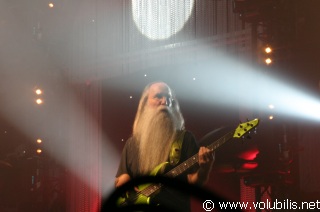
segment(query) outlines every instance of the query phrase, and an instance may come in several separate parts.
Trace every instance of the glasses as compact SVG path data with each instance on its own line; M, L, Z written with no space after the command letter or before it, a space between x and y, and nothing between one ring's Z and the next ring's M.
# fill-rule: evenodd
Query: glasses
M155 95L155 99L157 99L158 101L162 101L165 97L166 105L171 106L172 106L172 104L174 100L170 95L166 95L159 93L161 94L157 94Z

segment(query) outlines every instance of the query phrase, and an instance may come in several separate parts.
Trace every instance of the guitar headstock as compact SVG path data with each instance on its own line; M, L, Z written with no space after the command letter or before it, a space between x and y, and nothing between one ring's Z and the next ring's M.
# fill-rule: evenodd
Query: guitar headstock
M239 126L237 127L233 136L235 138L240 138L251 131L253 129L257 127L259 123L259 119L255 119L253 120L239 124Z

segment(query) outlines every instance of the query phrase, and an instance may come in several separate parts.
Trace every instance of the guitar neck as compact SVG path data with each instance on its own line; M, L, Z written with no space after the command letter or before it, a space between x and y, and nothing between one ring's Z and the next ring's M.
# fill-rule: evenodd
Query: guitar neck
M197 153L182 163L165 174L166 177L176 177L184 172L193 166L197 164L198 164L199 158L198 153ZM234 131L230 132L225 135L211 144L206 147L211 150L215 150L217 149L226 142L232 138L233 138Z

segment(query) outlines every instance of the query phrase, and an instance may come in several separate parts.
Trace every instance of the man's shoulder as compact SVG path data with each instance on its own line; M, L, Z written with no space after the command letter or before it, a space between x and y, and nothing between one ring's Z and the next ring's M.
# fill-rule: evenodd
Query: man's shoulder
M194 135L191 131L187 130L183 130L184 135L184 139L192 140L196 140Z
M183 140L183 146L191 146L193 149L193 147L197 147L198 145L198 143L195 136L191 131L187 130L185 130Z
M129 147L136 146L136 139L132 136L130 136L126 141L125 146Z

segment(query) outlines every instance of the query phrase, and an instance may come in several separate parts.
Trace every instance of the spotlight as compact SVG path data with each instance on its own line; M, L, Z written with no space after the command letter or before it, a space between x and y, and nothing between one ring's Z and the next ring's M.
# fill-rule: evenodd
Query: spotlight
M39 99L36 100L36 103L39 105L43 103L43 100L39 98Z
M275 108L273 104L271 104L268 106L270 109L274 109Z
M36 89L35 93L38 95L42 94L42 90L40 89Z
M266 47L265 50L266 53L268 54L272 52L272 49L270 47Z
M38 149L36 150L37 154L41 154L42 152L42 150L40 149Z
M195 4L195 0L174 1L173 0L171 4L166 1L151 1L137 0L131 2L133 20L136 25L138 29L143 35L152 40L163 40L167 39L181 30L182 30L186 23L189 19L193 13L193 9ZM172 11L171 7L179 1L179 6L175 7ZM154 20L157 20L158 24L154 25ZM176 17L173 19L167 18L171 16Z
M265 61L266 64L269 65L273 62L272 61L271 58L267 58Z

